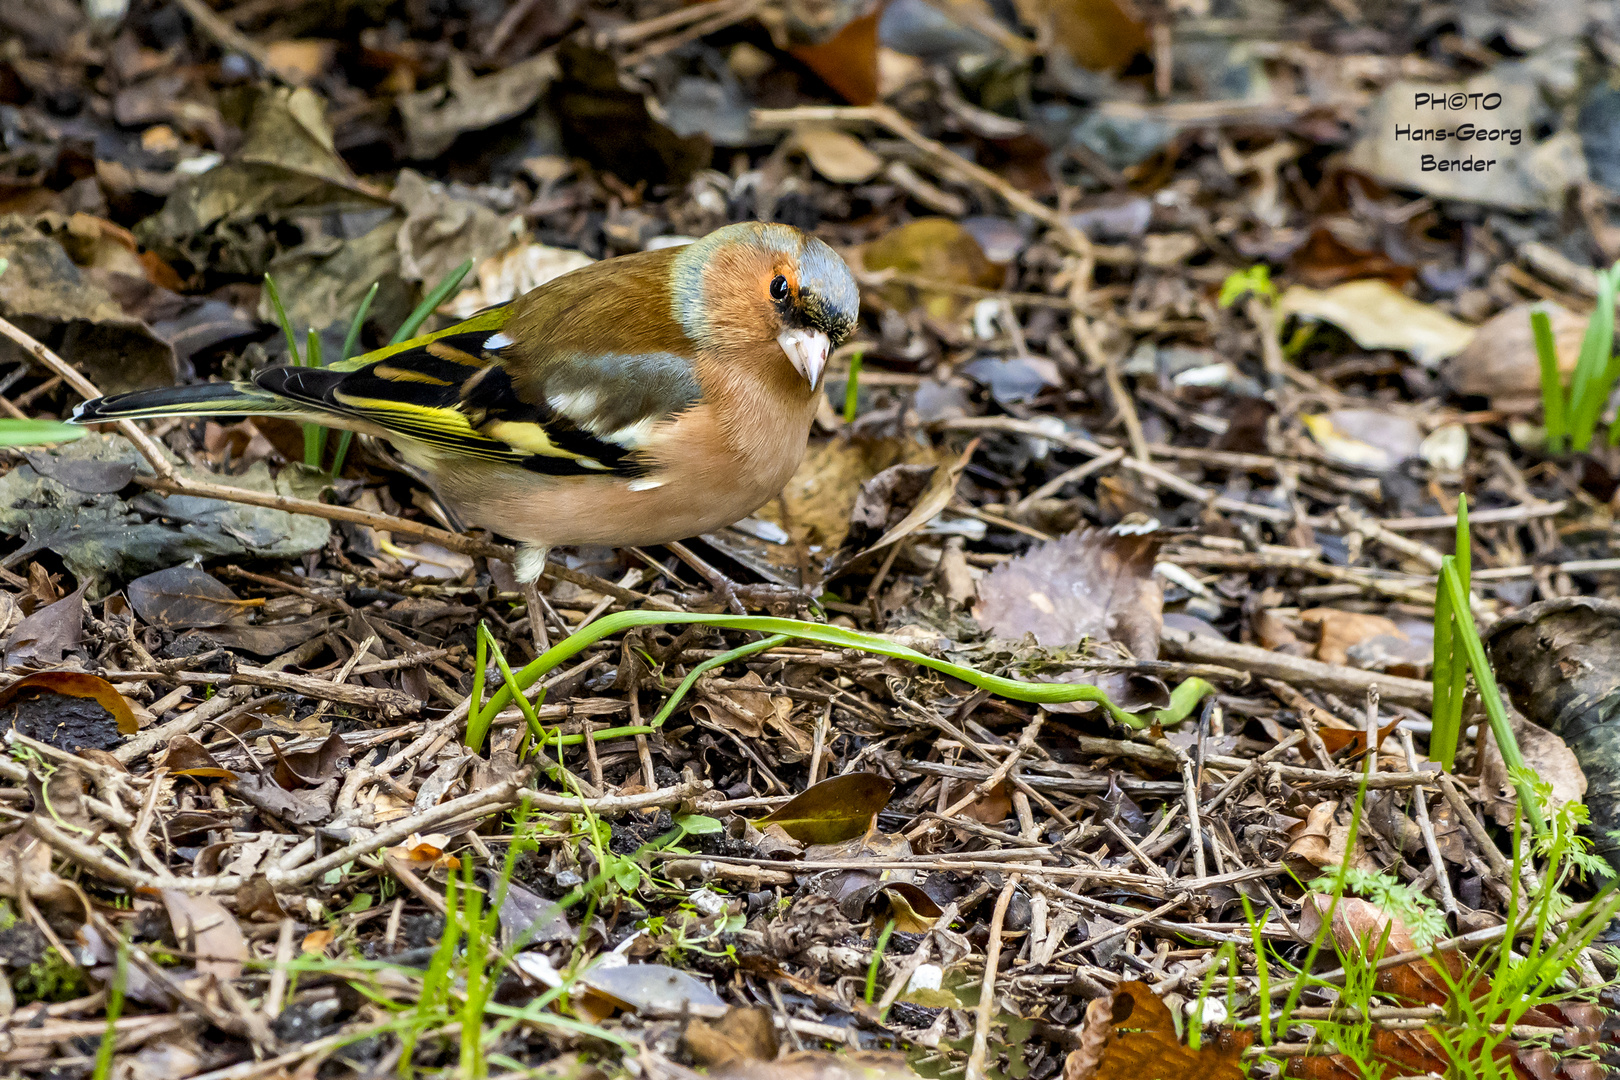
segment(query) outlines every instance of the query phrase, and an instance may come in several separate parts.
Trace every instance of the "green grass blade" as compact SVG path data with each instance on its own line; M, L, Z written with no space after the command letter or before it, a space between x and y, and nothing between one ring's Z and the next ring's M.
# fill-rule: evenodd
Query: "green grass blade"
M985 674L974 669L932 657L877 635L796 620L761 616L729 616L679 612L637 610L614 613L593 622L551 648L516 674L515 687L522 690L596 641L628 629L643 626L701 623L723 629L758 631L765 634L779 634L908 661L954 677L1010 699L1038 704L1089 700L1103 707L1115 721L1133 728L1144 728L1149 721L1118 708L1100 688L1089 684L1067 683L1037 683ZM513 685L498 689L480 714L486 724L513 700Z
M1530 316L1540 371L1540 380L1543 403L1547 451L1552 454L1562 454L1567 450L1568 428L1566 395L1559 370L1556 344L1547 312L1536 308Z
M485 685L485 676L488 660L486 640L489 634L481 621L475 633L475 665L464 742L468 749L475 753L482 753L491 718L485 717L482 710Z
M1458 575L1463 590L1467 593L1471 591L1471 534L1468 517L1468 506L1466 494L1459 494L1458 498L1456 531L1454 548Z
M514 701L523 716L530 731L543 749L551 735L544 727L538 717L535 706L522 693L534 680L520 685L517 677L510 668L503 652L485 625L481 623L480 630L487 640L487 647L503 679L502 691L509 695L508 700ZM492 722L497 711L490 711L485 726ZM536 699L543 701L543 691Z
M789 640L788 635L778 635L770 636L718 655L693 667L655 716L648 722L654 730L661 727L700 677L710 671L735 661L782 644Z
M272 276L267 272L264 276L264 284L272 306L285 337L293 366L302 366L298 345L289 317Z
M1524 770L1525 763L1507 715L1501 695L1469 608L1467 593L1463 590L1459 575L1442 573L1439 587L1447 590L1455 615L1457 638L1473 672L1477 688L1501 756L1511 775L1514 769ZM1532 788L1522 780L1516 780L1515 785L1526 817L1538 837L1545 833L1546 827Z
M346 360L355 355L364 324L374 300L380 287L380 283L374 283L368 291L356 311L344 341L339 359Z
M311 468L319 469L324 456L327 434L327 429L322 425L307 423L302 425L305 449L305 464ZM311 327L307 332L306 347L303 366L314 367L321 367L321 346L319 334Z
M843 419L846 424L851 423L855 420L858 409L859 382L863 366L863 353L857 352L850 357L843 412Z
M1614 383L1616 374L1612 360L1615 318L1616 282L1612 271L1597 274L1598 292L1597 308L1589 321L1570 389L1569 434L1571 450L1584 453L1589 447L1599 417Z
M1454 646L1455 621L1448 593L1442 584L1437 590L1434 620L1432 729L1430 739L1429 757L1448 772L1452 770L1460 734L1460 689L1457 685L1458 661ZM1454 559L1448 555L1442 565L1441 576L1454 573Z
M54 420L5 418L0 420L0 447L32 446L68 442L81 438L89 432L86 427Z
M124 1004L128 965L127 947L121 938L117 943L116 964L113 978L108 987L108 998L105 1008L105 1027L97 1052L91 1076L93 1080L107 1080L111 1073L116 1042L116 1026Z
M397 344L411 339L432 312L442 305L457 288L473 266L472 260L468 259L438 283L430 293L425 296L391 339L391 344Z

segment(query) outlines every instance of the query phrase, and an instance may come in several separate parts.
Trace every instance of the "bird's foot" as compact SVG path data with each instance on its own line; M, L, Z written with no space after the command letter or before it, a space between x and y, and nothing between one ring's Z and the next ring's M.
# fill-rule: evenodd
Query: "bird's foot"
M725 608L738 615L747 615L742 600L745 590L751 591L752 587L739 585L694 553L683 544L673 542L665 545L672 552L700 575L720 598Z

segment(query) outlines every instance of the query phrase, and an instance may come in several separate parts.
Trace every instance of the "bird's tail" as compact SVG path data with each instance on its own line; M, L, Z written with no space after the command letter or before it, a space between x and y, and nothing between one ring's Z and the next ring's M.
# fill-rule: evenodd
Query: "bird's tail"
M73 423L86 424L114 421L180 416L258 415L308 412L307 406L269 392L251 383L238 381L229 383L210 383L135 391L92 399L78 405L71 418Z

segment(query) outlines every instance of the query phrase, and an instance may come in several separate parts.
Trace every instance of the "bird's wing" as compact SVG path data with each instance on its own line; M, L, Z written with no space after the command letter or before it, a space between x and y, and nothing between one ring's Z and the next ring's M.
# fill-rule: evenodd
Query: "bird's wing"
M701 390L689 359L670 351L608 352L571 347L568 340L548 342L544 348L520 351L504 331L512 304L484 311L452 327L324 368L274 368L255 379L261 388L329 412L354 417L435 449L554 475L620 474L635 477L647 469L642 451L654 427L700 400Z

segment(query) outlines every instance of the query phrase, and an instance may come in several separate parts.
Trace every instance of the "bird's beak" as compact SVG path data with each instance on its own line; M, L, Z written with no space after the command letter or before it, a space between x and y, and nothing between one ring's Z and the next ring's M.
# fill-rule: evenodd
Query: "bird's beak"
M821 330L789 329L781 333L777 340L795 369L803 375L812 391L817 389L828 359L831 346L828 335Z

